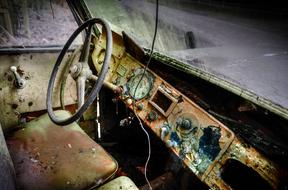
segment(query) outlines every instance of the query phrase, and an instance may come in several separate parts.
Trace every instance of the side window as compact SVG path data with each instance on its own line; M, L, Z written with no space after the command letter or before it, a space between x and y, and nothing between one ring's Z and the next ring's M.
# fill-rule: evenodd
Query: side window
M63 45L67 40L71 34L77 27L77 25L71 12L65 0L0 0L0 46L46 46Z

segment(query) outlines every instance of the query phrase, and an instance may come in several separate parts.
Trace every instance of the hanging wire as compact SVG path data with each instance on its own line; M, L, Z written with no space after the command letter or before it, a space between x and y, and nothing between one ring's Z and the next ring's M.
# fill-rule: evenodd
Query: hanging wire
M139 86L144 77L146 71L151 61L152 56L154 48L157 33L158 25L158 19L159 5L158 0L156 0L156 11L155 24L155 28L153 37L151 50L149 56L149 58L144 68L144 72L143 72L141 77L137 85L136 86L134 93L134 97L136 96L136 93ZM147 170L148 164L150 160L151 154L151 146L150 137L147 131L144 127L141 120L136 113L135 108L135 99L134 99L133 106L133 110L135 114L137 119L138 119L140 125L145 134L146 134L148 143L148 156L145 164L144 173L145 179L148 185L150 190L152 190L152 187L147 177Z

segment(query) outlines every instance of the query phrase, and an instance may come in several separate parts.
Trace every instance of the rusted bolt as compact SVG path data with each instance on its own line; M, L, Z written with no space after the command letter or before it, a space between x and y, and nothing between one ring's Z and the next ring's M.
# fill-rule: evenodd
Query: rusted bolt
M12 81L13 79L13 77L9 75L7 79L9 80L7 81Z
M17 109L18 105L17 104L13 104L11 105L12 109Z

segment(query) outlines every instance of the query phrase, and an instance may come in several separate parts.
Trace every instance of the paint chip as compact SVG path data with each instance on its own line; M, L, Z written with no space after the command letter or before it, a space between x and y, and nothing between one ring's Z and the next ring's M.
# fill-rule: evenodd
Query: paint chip
M34 163L37 163L39 161L33 158L29 159Z

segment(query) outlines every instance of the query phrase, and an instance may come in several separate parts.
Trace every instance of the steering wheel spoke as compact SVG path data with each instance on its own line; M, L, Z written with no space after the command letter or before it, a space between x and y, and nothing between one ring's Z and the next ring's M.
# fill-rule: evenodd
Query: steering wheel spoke
M112 33L108 24L105 20L97 18L93 18L88 20L78 27L70 37L64 46L58 57L53 69L51 75L48 85L46 104L49 117L54 123L62 126L67 125L79 119L88 108L92 104L100 90L104 82L105 77L108 71L108 68L111 57L112 51ZM71 117L61 120L54 114L53 110L52 101L52 97L54 84L58 70L62 61L70 46L77 36L87 27L88 27L87 33L81 53L78 65L81 64L81 68L76 68L75 66L74 70L80 69L82 70L75 76L72 78L76 79L77 88L78 108L76 112ZM84 100L85 88L85 81L93 76L91 71L88 65L88 59L90 47L91 39L92 26L97 23L101 24L106 33L106 51L103 65L98 77L89 95L86 100ZM71 67L69 71L73 70Z
M83 77L79 77L76 82L77 88L77 97L78 103L77 101L78 109L84 104L85 96L85 85L86 81Z
M88 27L87 31L86 29L86 34L84 42L81 53L79 60L79 62L84 63L88 63L88 59L90 47L91 39L92 26L94 25L90 24Z

